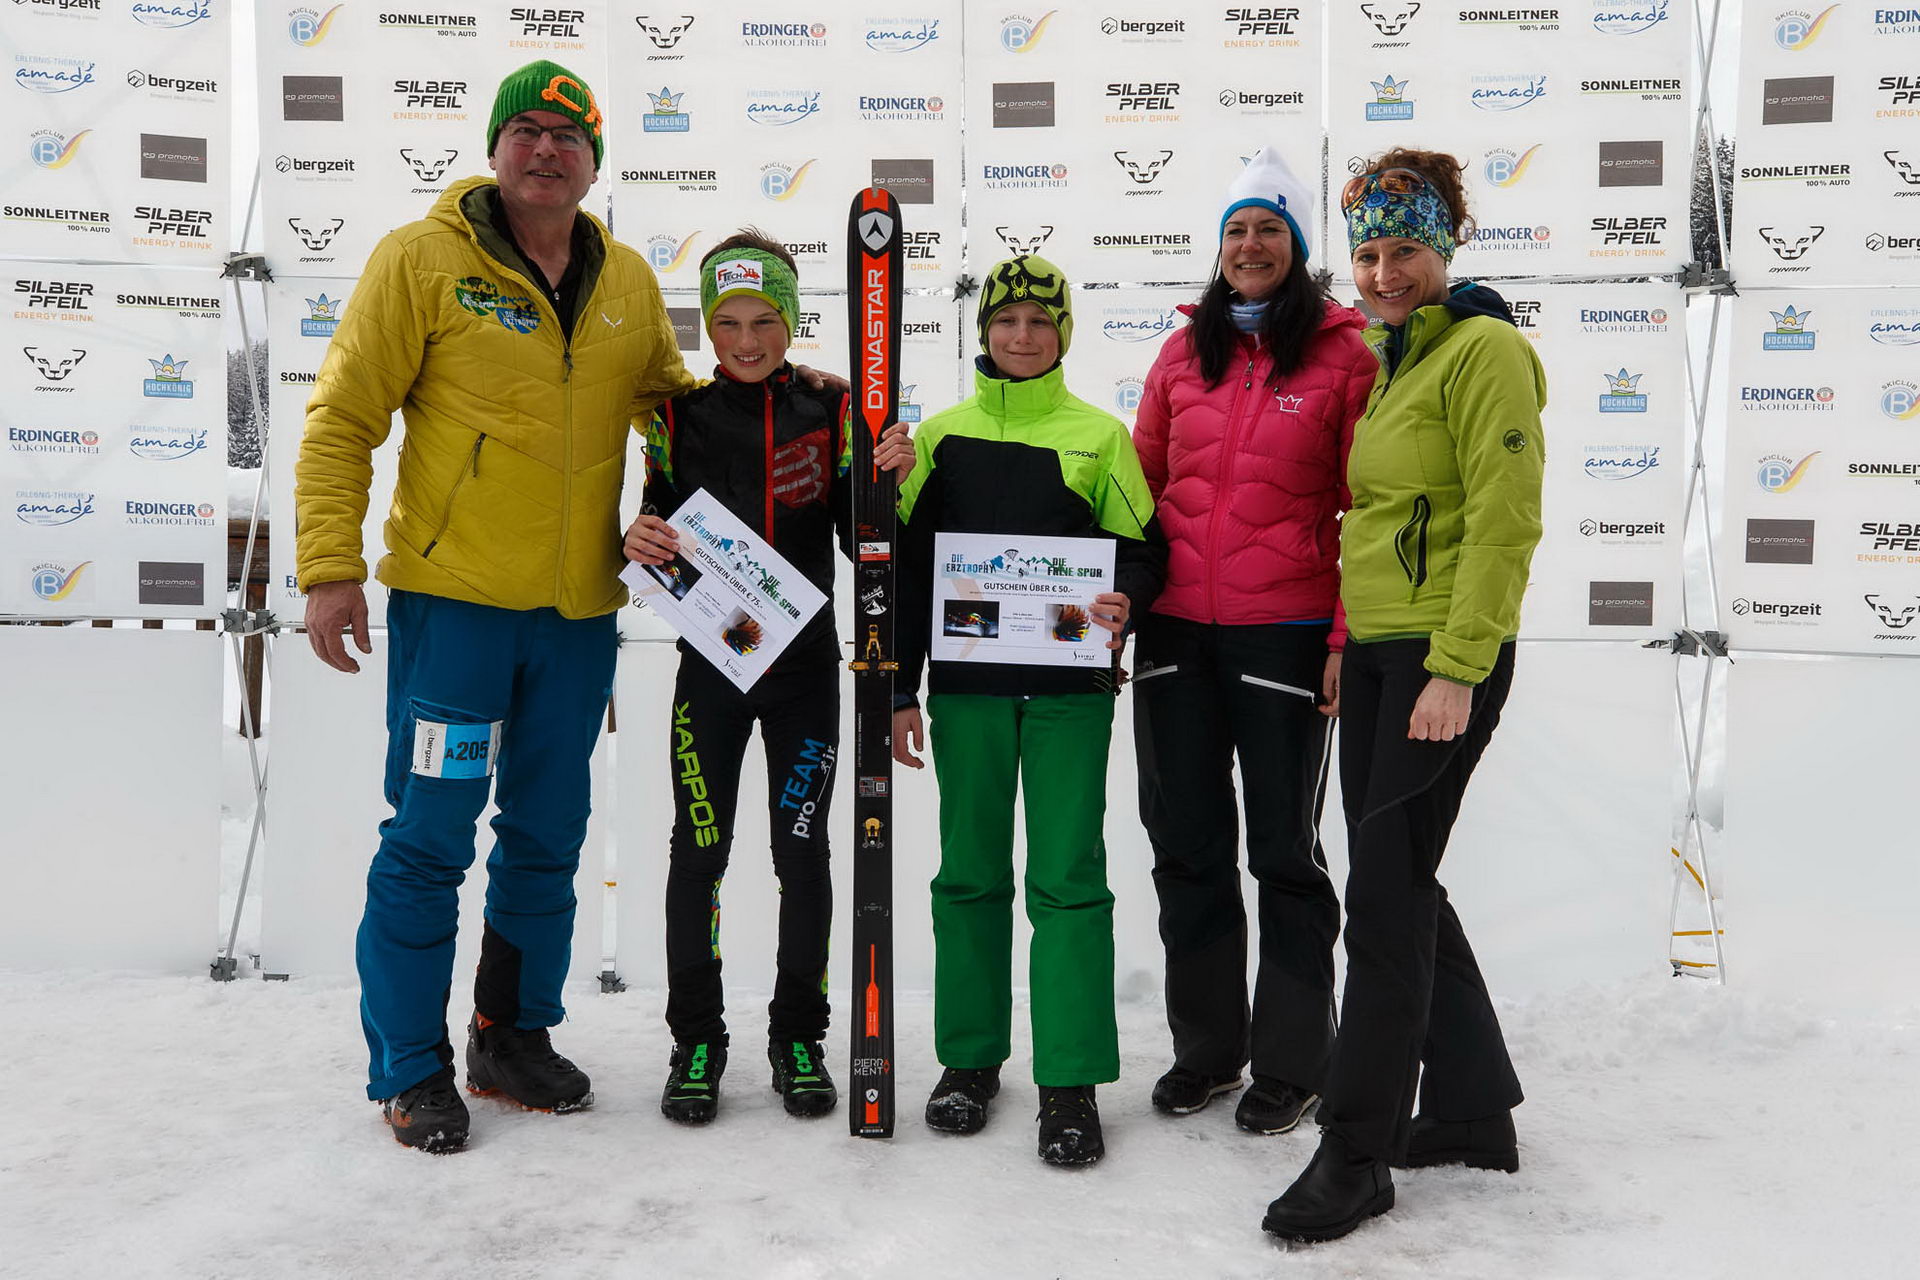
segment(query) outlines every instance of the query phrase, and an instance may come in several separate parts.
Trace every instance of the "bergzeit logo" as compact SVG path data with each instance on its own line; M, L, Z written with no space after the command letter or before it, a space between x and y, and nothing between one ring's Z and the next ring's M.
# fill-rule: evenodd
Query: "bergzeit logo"
M1865 248L1874 253L1885 253L1891 257L1902 259L1909 259L1920 255L1920 236L1892 234L1876 231L1868 234L1864 241Z
M1774 15L1772 33L1774 42L1779 48L1791 52L1799 52L1811 47L1819 37L1834 14L1842 6L1835 4L1822 11L1816 16L1804 10L1796 9L1785 11Z
M1008 52L1019 53L1029 52L1038 46L1045 33L1048 24L1057 11L1048 11L1037 19L1024 15L1009 15L1001 19L998 38L1002 48Z
M75 490L16 490L14 496L16 521L36 527L58 527L75 523L95 513L95 493Z
M1661 446L1640 444L1597 444L1585 446L1582 470L1588 478L1605 481L1616 481L1636 479L1660 467Z
M1186 31L1185 19L1134 19L1109 15L1100 19L1099 28L1102 34L1124 43L1139 44L1176 44L1182 42Z
M136 0L131 9L131 15L137 21L148 26L166 29L187 27L212 17L211 4L201 0L197 3L190 0L179 3L154 2L150 0Z
M356 168L356 160L345 157L310 158L281 154L274 161L275 170L284 174L292 174L294 181L351 182Z
M925 48L939 38L940 18L878 18L866 20L863 39L867 48L884 53L909 53Z
M101 451L101 437L92 429L8 427L7 434L9 451L17 453L37 453L82 456L97 456Z
M172 76L135 68L127 73L126 82L132 88L146 90L150 96L163 99L169 96L211 102L219 90L219 83L216 79L204 78L198 79Z
M1769 311L1774 321L1774 329L1762 333L1762 349L1768 351L1810 351L1816 348L1817 332L1806 328L1811 312L1799 310L1789 302L1783 311Z
M82 143L93 131L87 128L69 136L47 128L30 134L29 155L35 165L44 170L59 170L65 168L74 160Z
M1805 626L1816 625L1815 620L1821 617L1823 609L1822 603L1810 601L1779 602L1740 597L1732 601L1731 610L1736 617L1748 618L1760 625L1788 625Z
M1547 76L1543 74L1477 74L1469 77L1469 100L1475 108L1486 111L1506 112L1521 109L1545 97L1547 93Z
M1583 538L1597 539L1601 545L1662 545L1666 540L1666 525L1665 521L1635 522L1611 521L1588 517L1579 522L1578 529Z
M1415 103L1405 97L1411 80L1397 80L1389 73L1382 81L1370 81L1375 94L1374 101L1365 104L1365 119L1370 122L1413 120Z
M71 92L95 83L97 63L90 60L15 53L14 82L23 89L42 94L55 94Z
M1504 189L1514 187L1523 179L1528 169L1542 148L1542 144L1535 144L1520 152L1505 148L1494 148L1483 154L1482 174L1491 185Z
M1599 411L1603 413L1646 413L1648 409L1648 396L1637 389L1644 374L1628 372L1623 366L1617 373L1602 374L1607 386L1607 391L1599 396Z
M322 290L319 298L304 298L309 314L300 320L300 332L303 337L330 339L340 323L340 309L344 300L340 298L331 298Z
M1305 91L1295 90L1265 91L1251 91L1226 87L1217 94L1217 100L1222 107L1238 111L1244 115L1297 115L1302 113L1306 100Z
M142 395L149 398L182 399L192 399L194 383L185 377L185 370L189 361L177 359L169 352L160 359L147 358L153 375L143 380Z
M175 461L190 457L207 449L209 431L204 428L184 428L174 429L145 426L135 426L129 429L128 451L134 455L145 459L159 461Z
M1594 29L1604 34L1619 36L1642 34L1671 19L1670 0L1594 0L1591 21Z
M1804 480L1814 459L1819 456L1820 451L1815 451L1796 461L1785 455L1773 454L1763 456L1758 462L1755 475L1756 482L1763 491L1775 494L1783 494L1792 491Z

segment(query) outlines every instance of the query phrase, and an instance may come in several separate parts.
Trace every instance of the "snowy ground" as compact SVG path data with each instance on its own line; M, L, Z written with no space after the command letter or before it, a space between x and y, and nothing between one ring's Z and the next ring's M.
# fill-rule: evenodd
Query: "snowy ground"
M1311 1135L1256 1138L1234 1130L1228 1105L1179 1121L1154 1116L1145 1102L1165 1038L1157 1004L1123 1005L1124 1079L1101 1090L1110 1156L1092 1171L1058 1172L1034 1157L1032 1086L1010 1082L985 1133L969 1139L934 1136L917 1119L929 1083L930 1007L902 1001L902 1125L890 1144L848 1139L843 1112L814 1123L784 1117L747 1033L742 1034L717 1124L692 1132L668 1124L655 1109L668 1047L657 993L578 994L558 1042L594 1074L599 1104L587 1114L553 1118L478 1104L473 1148L457 1157L425 1157L392 1143L362 1093L354 992L345 985L0 973L0 1002L10 1011L0 1181L0 1275L30 1277L542 1276L883 1277L1876 1277L1911 1273L1920 1241L1911 1153L1920 1142L1912 1091L1920 1072L1920 1019L1834 1023L1699 983L1662 978L1505 1009L1509 1037L1531 1100L1519 1111L1524 1163L1518 1176L1454 1170L1399 1174L1399 1207L1341 1243L1286 1253L1259 1232L1261 1212L1311 1153Z

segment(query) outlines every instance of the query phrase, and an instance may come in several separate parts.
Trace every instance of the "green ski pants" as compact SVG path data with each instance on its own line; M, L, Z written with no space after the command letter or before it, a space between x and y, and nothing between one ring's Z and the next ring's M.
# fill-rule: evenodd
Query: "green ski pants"
M931 886L935 949L935 1042L938 1061L949 1067L986 1067L1010 1057L1014 813L1017 788L1024 787L1027 854L1024 882L1026 911L1032 927L1030 969L1034 1080L1043 1087L1097 1084L1118 1079L1118 1054L1114 996L1113 897L1107 885L1103 825L1114 698L1098 693L1032 697L944 694L929 697L931 743L940 795L941 864Z

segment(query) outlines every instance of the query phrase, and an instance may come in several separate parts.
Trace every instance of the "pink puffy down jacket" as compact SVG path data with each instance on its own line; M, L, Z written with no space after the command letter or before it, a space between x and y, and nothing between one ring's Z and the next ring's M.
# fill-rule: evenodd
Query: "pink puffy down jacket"
M1203 623L1257 624L1335 617L1329 647L1342 649L1346 634L1339 618L1338 521L1350 502L1344 476L1354 422L1364 410L1379 362L1360 338L1366 322L1357 311L1330 302L1303 364L1276 385L1267 384L1272 362L1251 337L1241 337L1242 353L1218 386L1205 386L1187 329L1168 336L1148 376L1134 429L1135 444L1170 547L1166 586L1152 607L1155 612Z

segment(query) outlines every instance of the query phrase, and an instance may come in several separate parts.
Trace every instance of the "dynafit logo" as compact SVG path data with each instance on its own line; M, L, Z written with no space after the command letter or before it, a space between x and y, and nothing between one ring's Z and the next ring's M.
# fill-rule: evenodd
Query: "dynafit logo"
M678 238L667 235L656 235L646 241L645 257L658 273L670 273L679 270L686 261L698 232Z
M1154 184L1175 154L1172 150L1163 149L1151 152L1137 151L1117 151L1112 154L1122 170L1135 185L1144 186Z
M1500 188L1510 188L1516 186L1525 176L1527 171L1543 144L1536 144L1519 153L1503 148L1495 148L1485 154L1483 166L1483 173L1489 183Z
M666 50L675 48L696 20L696 16L688 14L671 17L658 17L651 15L640 15L635 18L635 22L655 48Z
M1004 50L1015 53L1029 52L1037 46L1042 38L1050 21L1058 11L1049 11L1036 19L1023 15L1011 15L1002 19L999 34L999 41Z
M322 14L312 7L300 7L289 11L287 21L289 38L296 44L305 47L311 47L320 43L326 38L332 24L344 6L336 4Z
M399 148L399 155L421 183L431 185L440 183L459 154L457 149L429 149Z
M1777 46L1786 51L1797 52L1806 50L1818 39L1830 19L1841 6L1836 3L1815 16L1802 10L1790 10L1774 15L1773 38Z
M1818 450L1796 461L1784 455L1768 455L1761 458L1756 469L1756 483L1766 492L1777 494L1789 492L1798 486L1806 477L1815 458L1819 456Z
M815 160L809 159L796 167L775 162L762 166L759 187L764 198L775 201L785 201L791 199L799 190Z
M1360 6L1361 11L1382 36L1391 37L1401 35L1422 6L1419 0L1366 0Z
M1013 256L1026 256L1036 254L1047 243L1055 228L1051 224L1025 227L998 226L994 229L996 235Z
M92 134L90 128L68 137L53 130L41 130L34 133L30 139L29 155L35 165L44 170L61 170L73 161L83 140Z

